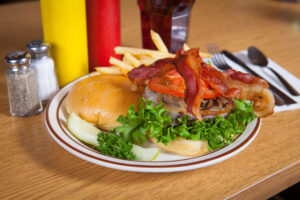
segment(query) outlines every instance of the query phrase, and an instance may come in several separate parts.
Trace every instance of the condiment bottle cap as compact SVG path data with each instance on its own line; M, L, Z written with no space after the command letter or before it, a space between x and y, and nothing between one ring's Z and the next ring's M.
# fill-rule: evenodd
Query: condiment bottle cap
M29 42L26 47L27 47L28 50L34 53L40 53L47 52L49 49L49 43L47 43L42 40L33 40Z
M24 51L16 51L9 53L5 58L6 62L10 64L11 65L15 66L16 65L28 65L30 62L31 57L30 54Z

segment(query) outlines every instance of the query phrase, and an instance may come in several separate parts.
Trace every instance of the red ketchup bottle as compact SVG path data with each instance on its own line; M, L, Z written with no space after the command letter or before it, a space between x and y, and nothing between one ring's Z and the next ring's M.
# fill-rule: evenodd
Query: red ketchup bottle
M109 60L110 56L121 58L121 56L114 53L114 49L116 46L120 46L120 7L119 0L86 0L86 7L87 27L88 43L89 65L89 72L95 71L94 67L101 66L109 66Z

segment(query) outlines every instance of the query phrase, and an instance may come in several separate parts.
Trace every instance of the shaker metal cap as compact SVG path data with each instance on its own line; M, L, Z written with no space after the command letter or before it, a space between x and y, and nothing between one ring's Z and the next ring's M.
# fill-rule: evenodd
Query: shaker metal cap
M33 40L29 42L26 47L27 47L28 50L34 53L38 53L47 52L49 49L49 43L47 43L42 40Z
M16 51L9 53L5 58L6 62L12 65L25 65L30 63L31 56L30 55L30 54L24 51Z

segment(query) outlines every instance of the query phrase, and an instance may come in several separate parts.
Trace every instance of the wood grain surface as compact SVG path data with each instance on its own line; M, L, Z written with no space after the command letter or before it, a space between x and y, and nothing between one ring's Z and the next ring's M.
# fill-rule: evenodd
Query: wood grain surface
M92 164L72 155L59 146L48 133L44 124L44 112L34 117L22 118L10 117L5 78L6 65L3 59L7 53L16 50L24 50L27 42L33 39L42 38L42 29L38 2L27 2L4 5L0 5L0 126L0 199L174 199L265 199L300 181L300 110L277 113L263 120L260 132L252 144L239 154L221 163L208 167L184 172L155 174L126 172L106 168ZM246 48L251 45L259 47L267 55L290 72L300 78L300 4L276 0L254 0L250 1L232 0L197 0L192 10L189 32L188 44L193 47L198 47L205 52L205 44L214 42L231 51L238 51ZM140 15L135 0L121 0L122 44L126 46L141 47Z

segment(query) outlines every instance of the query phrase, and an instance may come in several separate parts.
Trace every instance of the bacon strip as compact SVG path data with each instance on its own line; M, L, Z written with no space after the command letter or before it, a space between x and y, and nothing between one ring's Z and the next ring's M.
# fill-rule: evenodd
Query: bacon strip
M267 82L262 79L255 77L250 74L240 72L230 69L225 72L221 72L206 64L207 63L202 63L202 78L212 87L224 96L227 97L234 97L238 99L249 100L254 101L253 108L255 114L259 117L265 117L273 113L274 108L275 104L274 97L272 93L268 88Z
M224 73L228 76L229 83L231 87L233 87L237 88L240 92L239 96L236 98L240 99L253 101L253 109L255 113L258 117L265 117L273 113L275 102L274 97L272 93L268 88L269 87L266 81L257 77L252 76L252 75L240 72L233 70L229 70Z
M223 96L228 97L235 97L239 96L239 91L238 89L234 87L230 87L228 80L228 76L224 73L216 69L209 65L204 62L202 62L202 78L215 90Z
M184 53L185 54L178 53L175 59L176 59L176 68L179 73L184 79L186 87L187 111L191 113L200 121L202 121L202 117L200 111L200 106L202 98L201 81L201 64L202 60L198 52L200 51L197 49L191 49Z
M264 80L260 78L253 76L250 74L241 72L231 69L230 69L225 72L228 77L233 80L239 81L248 84L257 84L261 85L266 88L268 88L269 87L267 82Z
M155 62L152 65L148 66L142 65L134 69L127 73L128 78L134 83L139 86L144 85L146 80L147 80L154 77L161 76L171 70L175 68L174 58L166 58L166 59L162 59Z
M253 107L256 114L260 117L264 117L272 113L275 105L272 93L268 88L268 84L263 80L246 73L239 72L234 70L227 70L226 72L222 72L209 65L202 61L197 49L191 49L185 52L183 50L179 50L176 57L159 60L147 67L143 65L134 69L127 73L129 79L134 83L139 86L145 85L147 80L156 77L160 77L172 70L176 69L183 78L185 83L186 89L185 94L187 106L187 111L191 113L201 122L202 118L200 111L200 106L203 95L202 86L202 80L204 80L207 87L214 90L225 97L234 97L238 99L250 100L254 102Z

